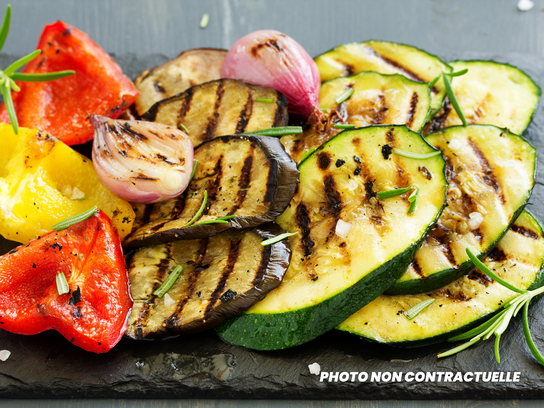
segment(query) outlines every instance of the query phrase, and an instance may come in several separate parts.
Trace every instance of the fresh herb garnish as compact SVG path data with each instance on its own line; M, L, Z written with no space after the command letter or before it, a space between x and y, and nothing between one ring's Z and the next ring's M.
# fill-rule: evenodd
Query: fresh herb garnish
M463 124L463 126L467 126L467 122L465 117L461 109L451 84L450 78L461 76L467 73L469 69L465 69L460 71L447 73L445 72L435 78L429 85L433 87L442 76L444 83L445 87L449 100L457 114L461 120Z
M273 99L261 98L256 98L255 100L256 102L269 103L273 103L274 101Z
M196 223L192 226L208 224L221 223L225 223L229 222L227 220L237 217L236 215L229 215L227 216L219 217L213 220L209 220Z
M183 130L188 136L189 132L187 128L183 123L179 123L178 126L181 130Z
M51 81L75 74L74 70L61 71L52 73L34 74L17 73L15 71L34 59L41 53L41 50L35 50L35 51L11 64L6 70L0 70L0 92L3 96L7 112L15 134L18 134L18 121L12 99L11 90L17 92L21 89L16 85L15 81L32 82L38 82ZM0 52L4 44L9 31L11 18L11 5L8 4L0 33Z
M293 233L284 233L268 239L261 242L261 245L264 246L270 245L278 242L284 239L295 235L299 233L297 232Z
M201 215L204 210L205 207L207 202L207 197L208 195L206 189L204 192L204 198L202 203L199 209L193 218L185 225L184 224L184 228L190 226L195 223L195 222Z
M417 201L419 194L420 189L416 186L414 190L410 196L409 195L408 200L411 204L408 211L408 214L410 214L414 213L417 207Z
M350 129L355 128L355 125L351 124L336 124L332 126L337 129Z
M421 302L416 305L404 313L404 315L408 320L412 320L413 319L420 313L425 309L431 305L435 300L436 299L432 298Z
M354 92L354 89L352 88L348 88L350 89L347 89L335 98L335 102L339 104L340 104L350 98Z
M288 126L284 127L279 127L263 129L253 131L244 133L245 134L261 135L263 136L280 137L286 135L298 134L302 134L303 130L301 126Z
M205 13L206 14L203 14L199 25L201 29L205 29L208 25L209 21L209 14Z
M304 151L301 159L300 162L304 161L307 157L311 155L316 149L317 148L313 148L307 151Z
M439 155L442 154L442 150L438 150L434 152L426 154L423 154L405 151L397 148L393 148L393 153L403 157L417 159L428 159Z
M52 229L59 231L67 228L75 224L90 218L98 209L96 205L88 210L77 215L68 218L54 225L53 225Z
M399 196L413 189L413 186L407 186L409 187L395 189L391 190L381 191L377 192L377 195L379 199L386 199L394 197Z
M544 358L535 346L530 333L528 323L528 308L529 304L534 297L544 293L544 286L534 290L523 290L516 287L507 282L498 276L486 266L467 248L466 253L477 268L498 283L511 290L519 294L503 305L503 310L481 325L467 332L449 339L449 341L454 341L470 339L469 341L438 355L439 358L452 355L469 347L482 338L486 340L495 334L495 342L494 351L496 360L500 363L499 344L501 335L506 329L511 319L523 308L523 326L525 338L530 350L539 363L544 365Z
M56 281L57 291L59 295L61 295L66 294L70 292L68 283L65 276L63 272L58 272L56 276Z
M183 270L182 266L177 265L171 272L158 289L153 292L154 295L160 298L162 298L171 288L177 280Z
M189 183L191 182L195 175L198 164L198 160L194 159L193 161L193 165L190 177Z

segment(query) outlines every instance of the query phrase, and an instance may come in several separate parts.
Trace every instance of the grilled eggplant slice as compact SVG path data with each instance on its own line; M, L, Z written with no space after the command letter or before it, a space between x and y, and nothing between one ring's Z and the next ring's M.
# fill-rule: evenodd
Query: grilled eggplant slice
M340 132L334 125L347 124L359 127L383 124L405 124L411 129L417 132L422 128L426 121L429 112L431 98L428 84L413 81L401 75L384 75L373 72L364 72L350 77L333 79L322 84L319 97L320 101L320 107L331 111L327 125L323 132L314 125L306 127L303 134L283 136L281 140L283 145L296 162L300 162L304 153L316 148ZM354 93L345 101L338 104L335 98L352 88Z
M440 154L424 161L427 171L434 175L430 180L419 168L423 164L421 160L405 158L395 154L383 155L384 145L424 154L436 152L420 135L403 126L375 126L341 132L300 163L300 182L298 190L286 211L276 220L284 230L299 233L290 238L293 251L291 263L281 285L249 310L224 322L217 330L223 340L244 347L262 350L282 349L305 343L333 328L385 290L404 272L423 238L438 218L445 203L446 183L444 172L445 162ZM375 192L413 185L420 187L416 211L408 215L410 193L387 199L378 199Z
M517 294L487 277L477 269L473 269L469 274L436 291L427 294L413 295L382 295L339 325L338 329L352 333L373 341L397 346L412 347L438 342L469 330L486 320ZM484 259L484 263L502 278L520 289L536 289L544 283L542 270L544 254L544 240L542 227L534 217L527 212L523 212L492 252ZM403 313L426 299L436 299L433 303L412 320L408 320Z
M227 51L222 49L203 48L184 51L176 58L152 69L146 69L135 79L134 83L140 94L135 101L134 106L137 114L141 117L157 102L183 92L191 87L221 78L220 69Z
M134 305L128 322L127 335L136 339L165 337L175 334L199 332L210 328L222 322L225 318L238 314L263 298L271 290L279 285L289 264L291 252L288 239L262 247L261 242L283 232L276 224L269 224L265 228L239 231L233 230L224 232L213 237L194 240L178 241L139 249L131 257L128 268ZM159 298L153 294L161 285L168 275L178 265L184 269L179 278L167 293L168 297Z
M299 173L293 160L287 155L278 139L253 135L223 136L204 143L195 150L193 158L199 161L196 172L186 191L178 197L164 202L142 206L136 206L136 228L125 242L125 247L135 247L150 245L182 239L191 239L208 237L230 228L240 229L249 228L272 221L285 210L294 194L298 181ZM204 200L204 193L207 192L207 202L202 212L191 226L186 226L197 214ZM220 217L235 216L221 222L214 222Z
M266 88L256 85L251 85L239 80L229 79L221 79L192 87L183 93L161 101L155 104L144 116L144 120L157 122L177 127L181 124L188 128L188 133L195 147L206 141L219 136L246 133L256 130L287 125L288 119L287 102L283 94L271 88ZM256 99L272 100L272 102L260 102Z
M530 123L538 105L541 94L541 89L531 78L522 71L513 66L492 61L455 61L450 64L454 71L469 69L465 75L453 79L452 86L461 108L469 124L488 124L508 129L513 133L521 135ZM462 124L460 118L448 102L426 127L425 133L435 132L441 128Z
M390 74L399 73L415 81L428 82L432 81L443 72L450 72L451 68L437 57L412 46L384 41L365 41L367 42L345 44L337 47L315 58L320 74L321 80L326 81L334 78L353 75L362 71L374 71L384 74ZM431 109L433 114L439 110L443 103L445 95L445 88L441 78L431 89L432 97Z
M460 126L448 128L427 137L427 141L437 148L441 149L447 161L446 173L448 178L448 206L416 255L407 272L386 292L390 294L424 293L448 284L468 271L472 266L464 248L469 247L477 256L485 256L506 232L522 210L529 198L535 182L536 150L526 141L520 137L493 126L474 125L465 127ZM482 220L480 225L470 220L470 213Z

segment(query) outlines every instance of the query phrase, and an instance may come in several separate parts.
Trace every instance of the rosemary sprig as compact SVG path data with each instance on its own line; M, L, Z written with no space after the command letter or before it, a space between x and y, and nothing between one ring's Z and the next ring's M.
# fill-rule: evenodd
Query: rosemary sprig
M461 109L458 101L452 87L450 78L461 76L467 73L469 69L465 69L460 71L448 73L444 72L440 75L439 75L429 84L431 88L436 84L438 80L442 77L449 100L462 122L464 126L467 126L467 122L465 117Z
M408 201L411 203L408 212L408 214L410 214L414 213L417 207L417 200L419 195L419 191L420 191L419 187L415 186L414 189L414 190L410 196L408 197Z
M188 227L195 223L196 220L200 217L206 206L208 194L207 195L207 190L205 190L204 195L204 197L201 205L199 209L195 215L183 228Z
M159 288L153 292L154 295L160 298L162 298L171 288L178 279L183 269L181 266L177 265L163 282Z
M220 223L228 223L227 219L228 220L236 217L236 215L228 215L230 216L225 216L217 218L213 220L209 220L200 222L193 224L193 226L209 224Z
M297 232L293 233L284 233L268 239L261 242L261 245L264 246L270 245L278 242L284 239L295 235L299 233Z
M285 127L281 127L262 129L257 130L249 132L245 132L245 134L261 135L263 136L280 137L286 135L298 134L302 134L303 130L301 126L287 126Z
M178 126L178 127L188 135L189 135L189 132L187 128L183 123L179 123Z
M263 98L256 98L255 100L256 102L267 103L273 103L274 101L273 99Z
M338 104L340 104L350 98L354 92L354 90L353 88L349 88L347 89L335 98L335 102Z
M91 217L98 209L96 205L86 211L76 215L68 218L54 225L53 225L52 229L59 231L67 228L75 224L85 220Z
M35 50L35 51L16 61L4 70L0 70L0 92L3 97L7 112L15 134L18 134L19 127L15 109L12 98L11 91L19 92L20 88L16 85L15 81L34 82L38 82L51 81L75 74L75 71L71 70L61 71L52 73L36 74L31 74L17 73L15 71L34 59L41 53L41 50ZM8 4L0 32L0 52L9 33L11 17L11 5Z
M499 345L501 336L507 328L510 321L523 307L523 328L527 344L533 355L540 364L544 365L544 358L535 346L530 333L528 323L528 307L532 299L540 294L544 293L544 286L534 290L522 290L508 283L498 276L486 266L467 248L466 251L469 257L478 269L505 287L519 294L503 305L503 309L497 314L481 325L463 334L450 338L449 341L454 341L470 339L470 340L452 349L438 355L439 358L452 355L469 347L481 339L486 340L495 334L495 340L494 351L496 360L500 363Z
M198 160L194 159L193 161L193 165L190 177L189 183L191 182L195 175L198 164Z
M404 188L400 188L391 190L380 191L376 193L379 199L386 199L391 198L402 195L403 194L413 189L413 186L409 186Z
M350 129L355 128L355 125L351 124L336 124L332 126L337 129Z
M435 300L434 298L433 298L422 301L404 313L404 315L408 320L412 320L413 319L420 313L425 309L431 305Z

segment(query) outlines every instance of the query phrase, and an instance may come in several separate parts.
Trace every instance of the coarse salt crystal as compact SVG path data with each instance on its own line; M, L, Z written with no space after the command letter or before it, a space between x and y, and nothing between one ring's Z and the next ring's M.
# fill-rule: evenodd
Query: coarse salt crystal
M471 230L477 229L482 223L484 219L483 215L478 212L474 212L469 214L469 218L468 225Z
M164 296L164 304L165 306L169 306L175 303L175 302L171 296L167 293Z
M340 219L339 219L336 225L335 232L338 236L345 239L348 235L352 227L352 224L346 222Z
M0 350L0 361L5 361L10 357L11 353L9 350Z
M319 375L321 370L321 369L319 364L315 362L315 363L308 365L308 366L310 373L311 374L315 375Z
M456 139L454 139L450 141L448 145L451 150L458 150L462 148L463 146L462 142Z
M534 6L534 2L530 0L519 0L518 5L518 9L521 11L527 11L531 10Z

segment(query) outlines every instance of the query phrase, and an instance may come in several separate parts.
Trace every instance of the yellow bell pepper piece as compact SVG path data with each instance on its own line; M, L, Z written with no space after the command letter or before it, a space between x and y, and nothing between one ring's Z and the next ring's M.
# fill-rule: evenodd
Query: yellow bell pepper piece
M53 225L60 221L89 209L95 205L110 217L122 240L131 230L135 215L129 203L110 192L97 175L90 160L72 149L59 140L39 130L20 128L18 136L14 134L11 125L0 123L0 234L10 240L25 243L51 230Z

